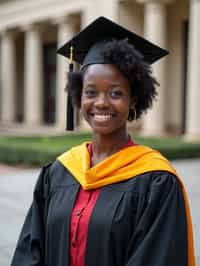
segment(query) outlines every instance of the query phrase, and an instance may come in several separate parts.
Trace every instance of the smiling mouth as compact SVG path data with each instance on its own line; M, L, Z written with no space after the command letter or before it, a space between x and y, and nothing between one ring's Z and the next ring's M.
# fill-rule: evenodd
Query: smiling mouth
M99 122L105 122L109 120L115 116L114 114L92 114L93 119Z

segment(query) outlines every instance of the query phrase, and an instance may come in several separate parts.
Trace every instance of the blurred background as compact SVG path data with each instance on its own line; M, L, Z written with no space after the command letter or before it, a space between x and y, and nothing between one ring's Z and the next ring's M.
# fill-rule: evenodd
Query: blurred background
M39 170L34 168L55 159L57 155L74 145L89 139L88 127L81 118L77 109L74 120L77 134L65 135L66 119L66 76L68 69L68 63L66 59L56 55L56 49L68 40L98 16L105 16L119 23L132 31L169 50L169 56L152 65L153 74L159 82L158 93L158 98L153 107L143 118L136 122L129 124L130 134L134 133L134 140L139 143L146 144L159 150L171 160L183 159L179 161L172 161L182 177L189 194L195 234L195 246L198 265L200 266L200 214L199 210L200 198L199 188L200 184L199 174L200 170L200 103L200 51L199 47L200 39L199 19L200 15L200 0L35 0L0 0L0 218L0 266L8 266L12 256L23 220L32 199L32 192Z

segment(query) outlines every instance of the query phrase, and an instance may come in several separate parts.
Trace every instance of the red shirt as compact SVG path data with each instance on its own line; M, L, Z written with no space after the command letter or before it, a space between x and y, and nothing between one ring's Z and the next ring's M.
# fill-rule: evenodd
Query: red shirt
M100 187L99 189L84 191L81 186L80 188L72 211L71 221L70 234L70 248L69 253L70 251L70 266L84 266L85 253L86 245L87 240L88 226L93 209L100 193ZM130 138L126 145L125 144L122 148L135 145L134 144L134 143ZM88 151L90 155L90 159L92 156L92 146L90 143L88 146Z

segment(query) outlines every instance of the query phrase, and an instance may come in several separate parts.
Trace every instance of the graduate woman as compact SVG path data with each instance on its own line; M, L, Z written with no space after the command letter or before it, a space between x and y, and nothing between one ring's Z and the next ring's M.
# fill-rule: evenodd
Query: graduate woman
M81 64L80 71L69 73L68 88L73 104L80 108L83 116L92 129L92 140L75 147L58 157L56 161L44 167L40 175L35 188L33 201L24 223L12 262L12 266L132 266L195 266L191 219L189 207L186 194L182 183L176 172L165 158L158 152L133 141L127 131L127 121L135 120L150 108L156 96L156 80L152 77L150 65L168 53L166 51L103 17L100 17L57 51L59 53Z

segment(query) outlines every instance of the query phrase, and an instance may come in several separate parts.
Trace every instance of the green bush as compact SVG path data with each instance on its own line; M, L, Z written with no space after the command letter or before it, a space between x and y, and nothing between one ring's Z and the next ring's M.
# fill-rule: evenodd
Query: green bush
M42 165L50 161L56 160L55 159L59 153L55 151L55 152L47 150L34 149L22 147L11 147L7 146L2 147L1 145L0 150L0 162L11 164L17 164L36 165Z
M90 140L91 137L89 133L85 134L67 134L63 136L53 137L43 137L45 136L37 137L0 137L0 162L4 163L13 164L38 165L42 165L48 162L55 160L58 155L66 151L70 148L83 142L84 141Z
M73 146L77 145L83 142L91 139L91 135L89 133L81 134L77 134L67 134L63 136L49 137L0 137L0 162L4 163L13 164L17 164L36 165L40 166L48 162L55 160L58 155L66 151ZM191 158L200 157L200 143L189 143L182 140L178 138L145 138L138 136L133 136L134 141L143 145L146 145L158 150L169 159L174 159Z

